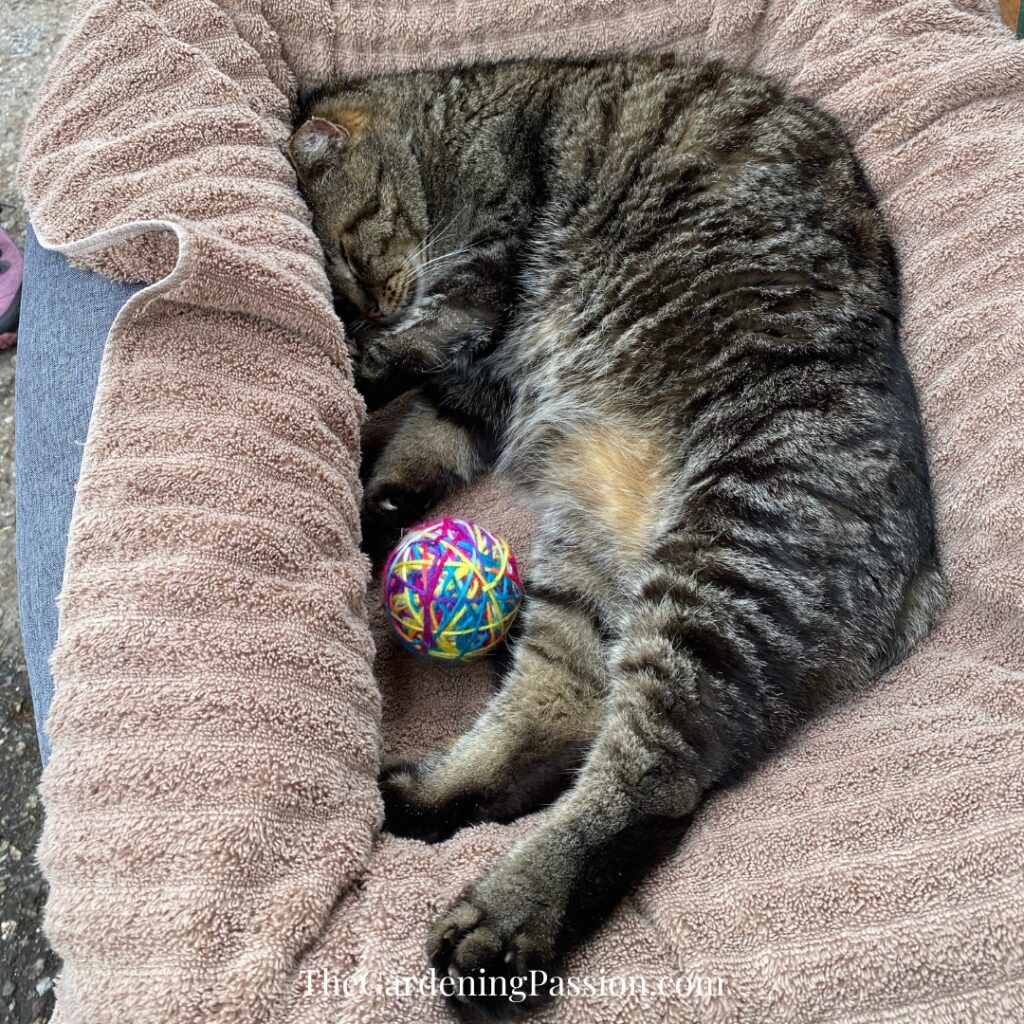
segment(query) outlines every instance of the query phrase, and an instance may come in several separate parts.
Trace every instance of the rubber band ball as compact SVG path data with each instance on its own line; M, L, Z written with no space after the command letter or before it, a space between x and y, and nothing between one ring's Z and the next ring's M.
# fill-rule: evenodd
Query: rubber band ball
M472 661L495 649L505 638L518 613L524 595L516 561L506 541L472 521L445 517L418 526L406 533L390 555L383 571L383 600L394 633L405 648L416 654L455 662Z

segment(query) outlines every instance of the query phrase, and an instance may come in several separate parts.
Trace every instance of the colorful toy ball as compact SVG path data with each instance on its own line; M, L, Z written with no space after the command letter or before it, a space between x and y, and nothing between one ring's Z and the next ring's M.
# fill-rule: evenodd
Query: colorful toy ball
M413 653L451 661L469 661L487 654L502 642L518 612L523 596L516 560L504 540L471 521L446 517L420 525L406 533L389 557L383 573L383 600L394 631L402 645Z

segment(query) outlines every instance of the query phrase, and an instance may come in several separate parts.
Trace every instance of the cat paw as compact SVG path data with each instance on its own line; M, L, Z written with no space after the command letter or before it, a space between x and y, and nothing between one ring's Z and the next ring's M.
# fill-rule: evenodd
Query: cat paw
M384 830L399 837L420 839L431 843L443 841L474 817L478 808L478 800L470 795L441 800L431 796L423 780L426 769L419 764L401 763L384 767L378 781L384 804Z
M462 1003L485 1009L514 1008L523 1001L522 995L531 1000L545 998L544 986L560 956L556 938L562 930L559 912L541 900L533 900L521 890L502 893L502 886L488 894L486 877L470 889L458 903L435 923L428 938L427 951L433 966L440 976L452 978L455 986L453 998ZM510 1000L508 996L518 992L521 998Z
M403 530L421 520L436 500L435 486L418 488L392 482L371 481L365 491L361 515L361 524L364 550L370 555L376 565L381 564L400 538Z

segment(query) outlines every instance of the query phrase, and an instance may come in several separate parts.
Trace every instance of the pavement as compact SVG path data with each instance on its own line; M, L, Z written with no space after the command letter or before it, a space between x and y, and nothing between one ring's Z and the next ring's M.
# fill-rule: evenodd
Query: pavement
M59 961L49 949L39 927L45 890L34 856L41 824L41 806L37 793L39 757L19 630L14 553L15 524L13 400L17 349L0 351L0 1021L12 1024L32 1024L49 1021L53 1000L52 988ZM20 247L28 220L14 181L22 130L41 80L56 55L62 33L74 7L73 0L1 0L0 5L0 224Z

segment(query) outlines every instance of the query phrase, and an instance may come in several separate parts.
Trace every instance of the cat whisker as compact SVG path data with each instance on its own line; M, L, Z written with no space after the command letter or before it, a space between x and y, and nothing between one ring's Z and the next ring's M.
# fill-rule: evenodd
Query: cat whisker
M371 328L376 326L373 321L363 318L359 318L346 325L346 332L353 338L365 333Z
M468 201L457 210L434 232L430 236L432 241L438 241L448 231L453 227L457 219L465 212L469 205Z
M419 246L410 254L409 259L415 259L441 238L454 224L456 220L469 206L468 201L440 225L429 230L424 237Z
M438 256L432 258L420 264L421 270L427 267L443 261L451 259L476 247L474 243L456 249Z
M418 265L417 271L421 273L429 267L436 267L452 260L477 247L476 244L470 244L432 258Z
M455 353L431 367L425 368L422 372L425 374L437 374L442 372L453 364L458 353Z

